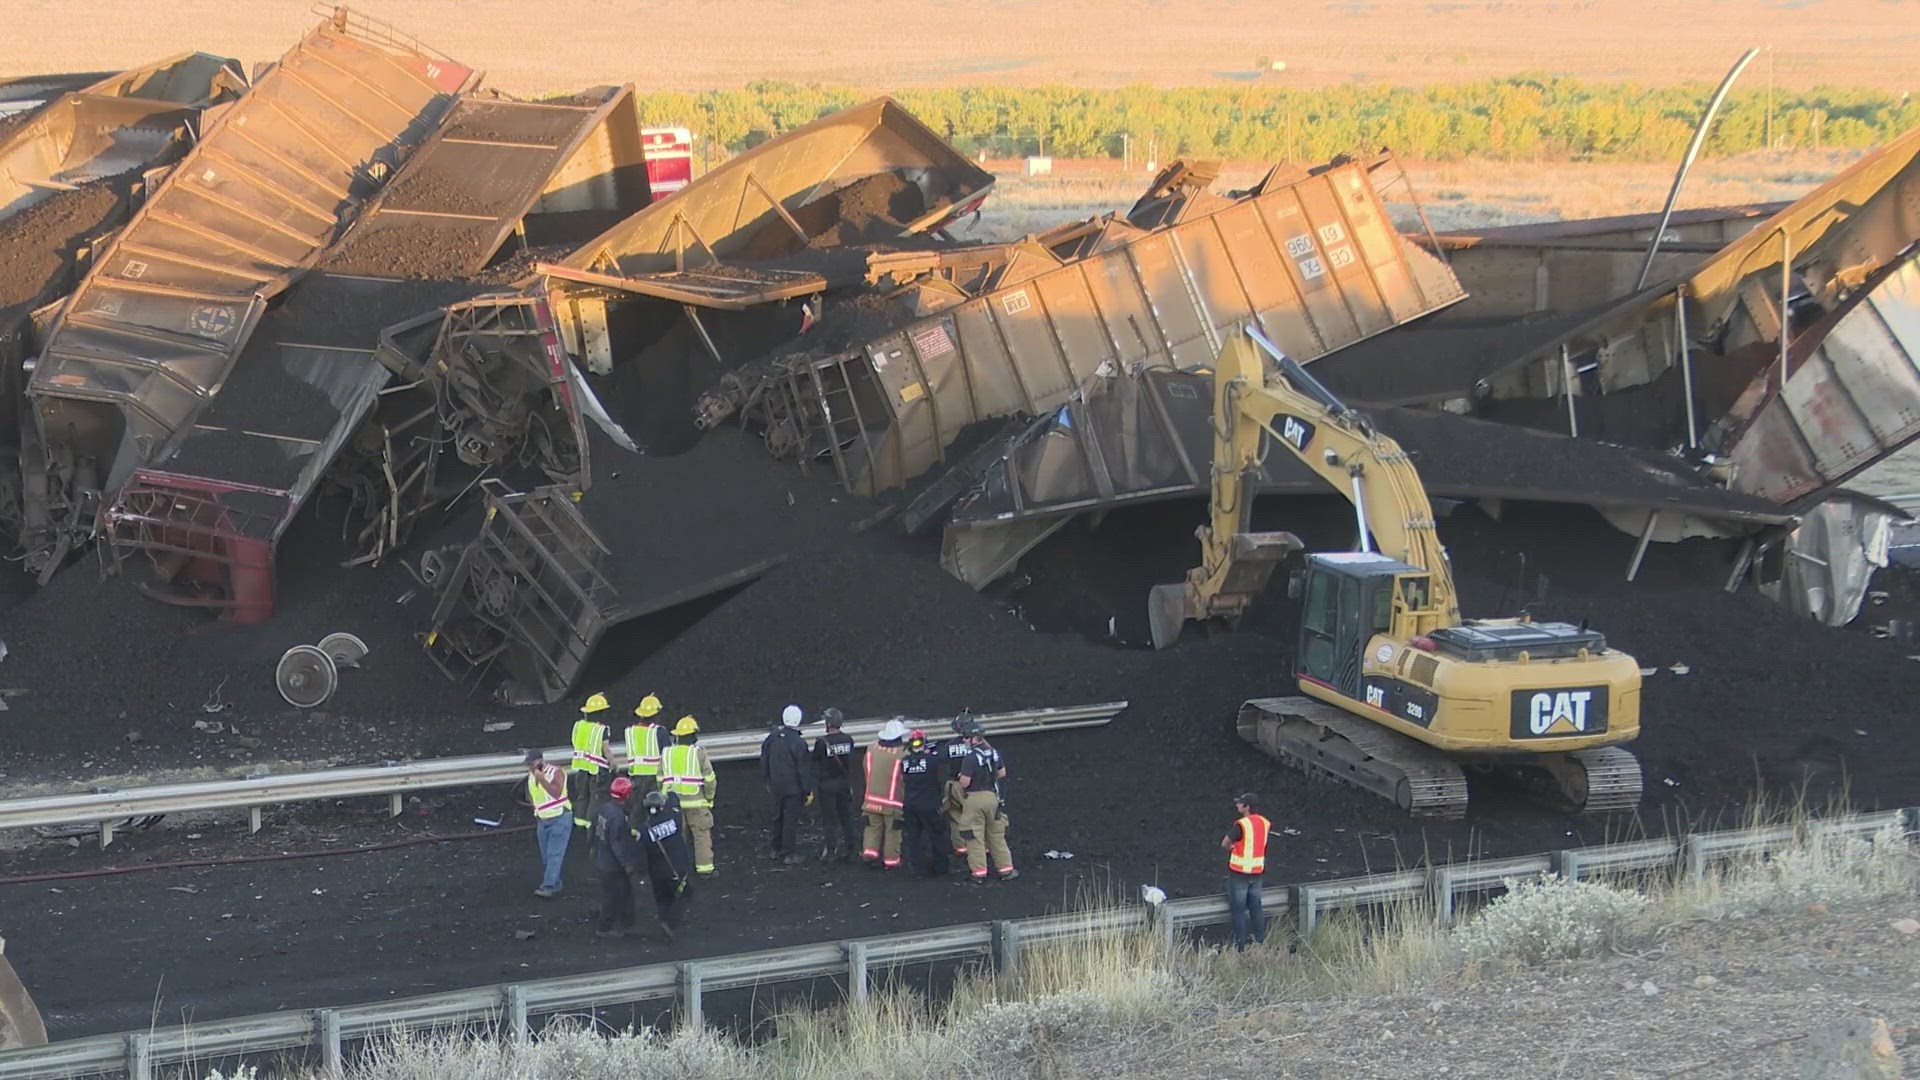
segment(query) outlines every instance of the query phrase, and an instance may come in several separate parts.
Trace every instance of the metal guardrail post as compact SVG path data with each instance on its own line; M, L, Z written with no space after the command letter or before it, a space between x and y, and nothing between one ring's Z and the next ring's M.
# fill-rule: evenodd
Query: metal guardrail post
M525 1046L530 1040L530 1029L528 1011L528 996L526 986L514 984L503 988L505 1020L509 1039L514 1045Z
M688 961L679 966L681 1021L682 1027L696 1029L704 1025L702 1010L702 980L701 965Z
M152 1058L150 1036L144 1032L134 1032L125 1035L125 1066L130 1080L152 1080Z
M996 920L991 925L993 960L998 973L1010 974L1018 970L1020 945L1019 932L1014 923L1008 920Z
M314 1026L319 1044L324 1074L332 1079L343 1076L342 1036L340 1015L334 1009L320 1009L314 1013Z
M249 831L250 835L259 833L263 827L263 808L259 806L248 807L249 823Z
M849 941L844 946L848 963L848 1000L850 1005L862 1005L866 1003L869 994L868 947L864 941Z

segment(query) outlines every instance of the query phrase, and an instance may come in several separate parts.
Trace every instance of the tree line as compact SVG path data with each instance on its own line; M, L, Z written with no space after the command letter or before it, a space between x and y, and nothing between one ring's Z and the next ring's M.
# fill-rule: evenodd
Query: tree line
M1319 161L1355 149L1389 147L1405 157L1435 161L1472 157L1514 160L1604 159L1664 161L1682 151L1712 89L1704 85L1650 87L1543 76L1519 76L1493 80L1424 86L1351 85L1301 89L1254 84L1201 87L1087 89L1063 86L973 86L902 90L892 96L964 151L1002 157L1042 153L1067 158L1119 158L1130 149L1135 160L1187 156L1253 160ZM1920 124L1920 102L1907 93L1858 89L1739 90L1724 103L1704 151L1720 155L1763 149L1868 148ZM644 124L690 126L708 147L736 152L875 95L859 88L757 81L740 88L641 94L638 102Z

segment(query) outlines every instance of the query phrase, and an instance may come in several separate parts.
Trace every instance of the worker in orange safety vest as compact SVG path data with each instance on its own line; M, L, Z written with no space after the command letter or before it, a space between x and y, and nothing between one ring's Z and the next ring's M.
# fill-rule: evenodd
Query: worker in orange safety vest
M1250 934L1254 941L1264 943L1267 935L1261 896L1267 843L1271 830L1271 822L1256 811L1256 796L1245 792L1234 799L1237 817L1220 844L1229 854L1227 898L1236 950L1245 951Z

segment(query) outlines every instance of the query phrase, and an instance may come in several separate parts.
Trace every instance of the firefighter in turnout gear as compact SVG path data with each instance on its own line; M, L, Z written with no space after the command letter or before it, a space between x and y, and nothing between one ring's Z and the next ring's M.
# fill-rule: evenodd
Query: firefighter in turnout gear
M887 721L880 730L878 744L869 748L865 757L863 809L866 824L862 856L868 866L892 869L900 865L901 817L903 807L901 762L906 728L898 719Z
M566 778L561 769L545 762L541 750L528 750L524 759L528 769L527 788L529 803L536 817L536 838L543 869L542 881L534 894L544 899L556 896L562 887L562 868L572 829L570 802L566 793Z
M573 808L575 825L582 828L590 827L589 806L592 800L594 786L601 772L610 766L606 756L610 732L608 725L594 716L611 708L605 694L595 693L583 704L580 718L574 723L571 734L572 756L568 782L569 795Z
M929 876L943 876L948 872L947 823L944 813L945 795L942 781L941 758L929 747L924 732L914 729L906 740L906 753L902 759L904 841L906 865L917 873Z
M953 856L955 870L964 867L969 847L962 833L961 819L964 811L964 791L958 786L958 778L966 761L971 754L971 746L967 738L959 732L974 721L971 712L964 710L950 722L955 736L939 743L935 755L940 758L945 785L944 814L948 823L948 837Z
M812 752L818 792L818 805L825 835L822 861L834 858L852 862L859 845L860 838L853 810L852 781L855 765L856 742L842 731L844 716L838 708L830 707L823 711L827 733L813 743Z
M658 914L659 924L670 941L680 924L691 884L693 856L687 844L685 819L678 796L656 789L644 797L645 818L639 819L635 831L646 853L647 871Z
M678 797L691 843L694 872L703 876L716 874L712 844L713 815L711 809L717 784L714 769L704 750L697 745L698 723L692 715L681 717L672 730L674 743L662 752L661 789Z
M650 693L641 700L634 710L636 720L625 730L625 748L627 756L627 771L636 793L641 797L657 787L661 761L661 727L657 718L662 709L662 703L656 695Z
M958 782L964 794L962 832L968 843L968 866L971 879L980 883L988 878L990 857L998 876L1004 880L1018 877L1006 841L1008 821L1001 803L1001 791L1007 774L1000 753L986 741L983 726L970 719L962 734L968 738L972 750L962 769Z
M1228 867L1227 899L1236 950L1245 951L1249 937L1264 944L1267 934L1261 896L1267 844L1272 823L1256 811L1256 798L1251 792L1236 796L1234 803L1237 819L1222 839L1221 846L1229 854Z

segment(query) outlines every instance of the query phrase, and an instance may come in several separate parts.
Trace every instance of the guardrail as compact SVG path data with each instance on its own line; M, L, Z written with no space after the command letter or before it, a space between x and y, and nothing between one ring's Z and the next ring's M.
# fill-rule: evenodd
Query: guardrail
M324 1070L340 1073L345 1043L407 1031L484 1024L521 1043L531 1038L531 1016L672 1000L681 1024L702 1025L705 994L790 981L843 977L849 1000L865 1001L874 971L946 960L984 958L1001 971L1015 969L1025 948L1152 925L1173 942L1182 932L1228 923L1225 898L1215 895L1142 906L965 924L878 937L799 946L476 988L334 1009L302 1010L63 1041L36 1048L0 1052L0 1080L51 1080L124 1071L133 1080L152 1080L155 1066L317 1046ZM1577 849L1290 886L1296 931L1306 938L1326 913L1433 897L1436 917L1449 924L1460 898L1502 890L1507 879L1555 871L1575 879L1654 870L1700 877L1715 861L1731 857L1761 857L1805 835L1873 837L1888 827L1920 832L1920 807L1768 828L1694 834L1680 843L1664 840Z
M316 800L386 796L390 815L399 816L408 792L472 785L505 784L526 775L522 754L496 754L273 775L264 774L241 779L147 786L0 801L0 830L59 825L98 825L103 848L112 842L116 822L165 814L247 809L252 832L261 829L263 807ZM1069 707L1036 709L976 716L991 737L1105 725L1128 706L1126 700ZM756 759L765 729L704 734L700 741L711 759L717 762ZM844 732L858 740L874 739L887 717L846 722ZM617 769L626 763L623 746L609 746L610 759ZM556 761L571 755L569 746L544 750ZM916 721L944 727L951 717Z

